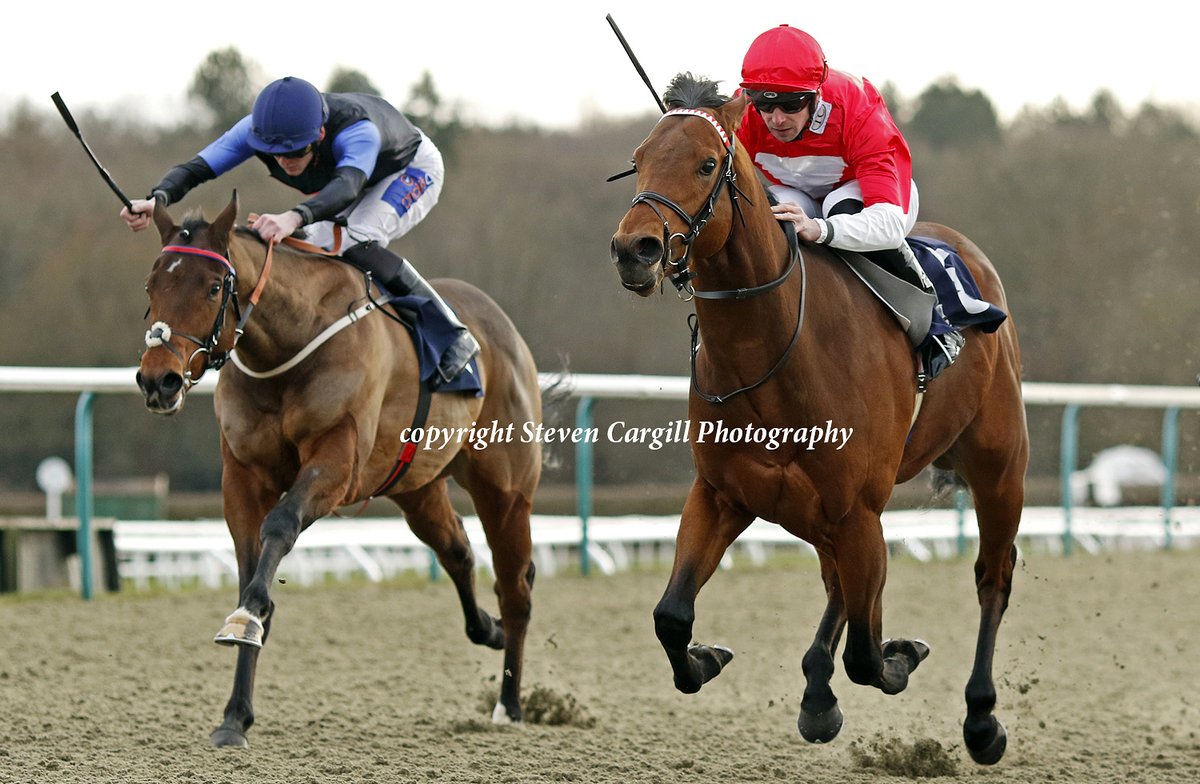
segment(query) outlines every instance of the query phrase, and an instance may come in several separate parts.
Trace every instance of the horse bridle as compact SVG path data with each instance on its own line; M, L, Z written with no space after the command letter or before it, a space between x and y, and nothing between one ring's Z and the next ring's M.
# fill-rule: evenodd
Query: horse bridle
M750 201L737 185L734 168L735 152L734 140L712 114L695 108L677 108L664 113L664 117L675 115L694 116L704 119L716 130L726 150L722 173L701 209L693 216L668 197L653 191L641 191L633 198L631 207L644 203L652 209L663 223L663 244L662 265L676 269L667 276L686 302L694 298L717 300L724 299L742 300L766 294L782 285L798 265L801 270L801 292L798 318L788 346L768 372L756 381L723 395L707 394L699 388L696 378L696 358L699 347L699 326L695 313L690 315L688 321L691 333L690 365L692 386L698 396L710 403L720 404L739 394L753 390L766 382L782 367L798 341L804 318L807 290L803 260L794 232L788 236L790 263L776 279L758 286L728 290L696 291L690 282L698 275L688 268L693 243L712 216L723 188L728 186L733 211L744 221L738 196ZM687 234L670 231L669 223L658 204L668 208L680 216L688 227ZM670 244L677 237L686 248L679 259L671 259ZM730 235L733 229L731 220Z
M225 323L226 313L231 303L238 322L234 343L240 335L250 309L243 316L237 294L237 273L230 261L224 255L207 249L178 245L163 246L162 255L170 253L203 257L221 263L226 270L222 280L222 293L220 306L208 336L202 339L189 334L173 330L167 323L160 321L154 322L144 336L147 349L162 346L180 359L184 366L183 378L185 392L195 385L209 368L220 369L228 360L230 351L216 351ZM180 336L198 347L187 358L169 342L172 336ZM207 357L200 372L193 377L192 365L198 357Z
M644 204L654 211L663 224L663 252L660 261L665 268L673 268L674 272L668 272L668 278L685 301L694 297L709 298L714 292L696 292L690 283L697 275L688 268L692 245L713 215L718 200L724 188L728 186L731 202L735 213L742 217L738 197L747 198L737 185L734 168L735 152L734 140L710 113L694 108L674 108L662 116L694 116L703 118L714 128L722 140L726 153L723 161L721 174L700 210L693 216L672 199L654 191L642 191L636 194L631 203L631 208L639 204ZM687 233L671 232L669 221L659 205L664 206L682 218L688 229ZM671 242L678 238L684 247L683 255L677 259L671 259Z

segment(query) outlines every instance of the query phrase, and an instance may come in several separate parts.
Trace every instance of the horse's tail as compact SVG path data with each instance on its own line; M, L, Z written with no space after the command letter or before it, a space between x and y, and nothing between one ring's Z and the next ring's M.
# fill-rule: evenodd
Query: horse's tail
M932 500L937 501L942 499L952 491L968 487L965 481L955 471L931 467L930 483L933 495Z
M557 426L566 424L571 415L570 401L573 395L573 387L567 357L560 355L561 368L545 377L540 387L543 422L550 426ZM556 468L561 465L562 459L553 446L544 444L542 451L543 468Z

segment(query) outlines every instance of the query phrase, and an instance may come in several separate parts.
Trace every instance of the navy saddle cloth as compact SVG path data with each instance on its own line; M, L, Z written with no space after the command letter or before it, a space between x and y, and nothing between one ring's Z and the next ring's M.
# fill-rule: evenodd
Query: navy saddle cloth
M938 303L934 310L930 335L936 336L973 326L984 332L994 332L1007 319L1007 314L994 305L982 300L980 291L971 273L956 251L950 246L936 239L913 236L906 239L935 289Z
M419 360L420 379L424 383L436 375L441 356L457 337L457 329L449 323L433 301L415 296L391 297L390 302L399 310L412 337ZM476 397L483 396L483 391L477 363L478 354L457 378L436 388L436 392L450 392L473 393Z

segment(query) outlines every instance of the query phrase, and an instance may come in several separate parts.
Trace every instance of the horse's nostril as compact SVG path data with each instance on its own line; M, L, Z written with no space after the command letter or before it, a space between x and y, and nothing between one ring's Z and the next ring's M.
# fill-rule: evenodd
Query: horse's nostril
M181 375L172 372L165 375L161 383L161 389L164 394L169 397L180 391L183 385L183 380Z
M638 261L644 264L651 265L661 260L662 256L662 247L661 243L657 238L649 237L643 237L635 243L635 255Z

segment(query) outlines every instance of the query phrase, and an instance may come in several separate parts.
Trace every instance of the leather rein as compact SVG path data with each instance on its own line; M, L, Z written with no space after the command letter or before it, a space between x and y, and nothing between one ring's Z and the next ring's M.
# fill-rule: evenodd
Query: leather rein
M665 195L652 191L641 191L633 197L631 208L642 203L652 209L663 224L663 252L660 261L664 267L673 270L666 275L686 302L695 298L711 300L742 300L764 295L781 286L798 266L801 274L801 294L797 321L789 343L773 366L755 382L721 395L707 393L699 388L696 375L696 359L700 345L698 317L694 312L687 318L691 332L690 369L692 387L699 397L710 403L720 404L739 394L751 391L765 383L783 366L800 338L806 308L807 290L804 260L793 231L788 237L789 262L784 271L775 279L759 286L722 290L696 290L691 283L699 274L690 269L690 257L693 244L712 216L722 191L728 188L733 211L746 225L738 197L753 205L737 185L735 167L735 140L711 113L696 108L675 108L662 116L691 116L703 118L716 130L725 149L721 175L700 210L693 216ZM669 222L659 204L681 217L688 229L687 233L671 232ZM677 238L685 248L681 257L671 259L671 244ZM734 229L731 221L730 236Z

